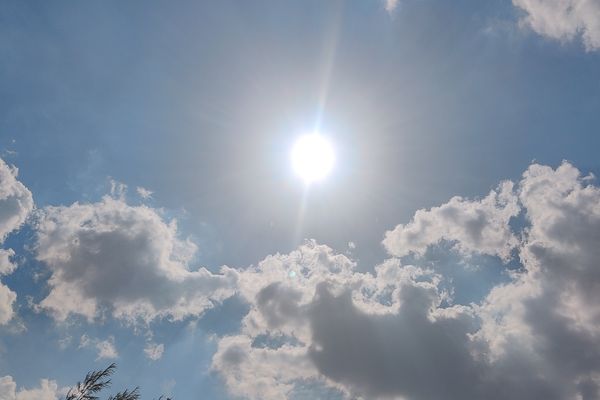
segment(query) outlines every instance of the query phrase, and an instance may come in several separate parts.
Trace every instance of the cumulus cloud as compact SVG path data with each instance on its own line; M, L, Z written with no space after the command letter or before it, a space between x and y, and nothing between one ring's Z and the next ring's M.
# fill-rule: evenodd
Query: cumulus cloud
M33 209L33 200L31 192L17 179L18 171L15 167L8 166L4 161L0 160L0 240L4 241L8 234L19 228L25 221L28 215Z
M498 256L505 260L509 259L511 251L518 243L517 239L510 229L508 222L521 211L511 182L504 182L496 190L492 190L486 197L480 200L470 200L457 196L441 206L426 210L417 211L412 221L405 225L399 225L394 229L386 233L383 243L390 254L400 257L413 253L423 255L429 246L439 243L443 240L455 243L457 249L464 253L477 253Z
M240 293L250 306L239 333L220 339L212 368L220 373L232 394L253 399L289 399L300 385L312 384L338 389L346 398L401 399L552 399L599 398L600 390L600 278L598 265L600 232L600 189L567 162L556 169L539 165L530 166L517 186L507 182L481 200L452 199L442 206L417 212L410 223L394 230L394 242L386 235L386 246L393 255L420 254L441 240L452 241L463 254L474 252L494 255L506 261L514 250L523 268L511 272L511 281L495 287L479 304L448 305L446 292L440 289L440 275L421 266L404 265L395 257L367 272L358 271L355 262L312 240L291 253L271 255L257 265L240 272ZM511 231L511 220L522 209L526 220L515 224L516 233Z
M298 382L311 381L330 386L348 394L382 397L403 394L436 398L441 392L468 395L474 393L461 384L477 371L468 350L469 334L475 332L474 316L469 308L461 306L439 308L445 294L438 289L439 277L433 272L412 266L401 266L397 260L390 260L376 267L373 273L357 272L355 263L343 255L336 254L328 247L309 241L291 254L270 256L256 266L240 273L240 293L252 304L240 334L223 338L213 359L213 368L222 374L232 393L251 398L284 399L290 396ZM426 372L439 377L437 389L419 377ZM416 361L424 351L434 355L415 369Z
M231 394L252 399L288 399L304 385L324 386L350 398L435 400L440 399L590 399L600 397L600 234L600 190L592 176L584 176L572 164L564 163L557 168L534 164L527 169L518 183L504 182L484 197L476 199L456 197L437 207L417 211L411 220L386 233L383 244L392 257L366 272L354 260L312 240L288 254L270 255L256 265L237 271L224 266L217 275L203 268L191 269L196 246L178 236L176 221L166 221L156 208L128 205L121 190L95 203L43 208L37 217L35 255L50 269L49 292L39 305L60 321L75 313L91 320L108 315L129 321L194 317L236 293L249 305L238 333L219 338L211 367L221 375ZM478 304L451 304L440 274L419 263L429 248L442 242L450 242L459 255L483 254L520 263L520 269L508 271L510 281L494 287ZM56 399L57 383L44 380L37 389L18 389L10 376L0 378L0 400ZM118 357L113 338L93 339L83 335L79 345L96 349L99 359ZM34 205L16 179L16 171L5 166L15 182L9 182L24 199L25 212L11 224L15 230L21 225ZM0 251L0 274L14 271L11 249ZM149 341L143 351L150 360L161 359L165 346ZM12 304L15 294L0 284L0 304ZM406 265L404 256L414 254L414 265ZM513 219L522 213L523 220Z
M221 373L230 392L238 396L253 399L286 399L289 393L293 390L296 381L311 379L317 379L317 373L306 354L306 349L298 346L284 345L276 349L252 346L255 338L245 335L224 337L220 340L218 350L213 359L213 368Z
M156 209L145 206L130 206L121 195L117 198L106 196L100 202L83 204L76 203L70 206L48 207L41 210L36 226L37 240L35 247L36 258L49 268L51 275L48 281L49 295L40 302L41 308L47 310L58 320L64 320L70 315L81 315L91 321L98 317L109 315L129 321L142 320L147 322L155 318L167 318L178 320L191 315L197 315L233 294L237 277L235 270L223 266L220 274L214 274L204 268L192 269L190 265L197 247L192 242L178 238L176 221L166 222Z
M21 182L17 180L18 170L14 167L7 165L4 161L0 159L0 244L2 244L10 233L20 228L34 207L33 199L31 193ZM5 285L0 282L0 325L8 323L14 315L13 306L16 300L16 294ZM0 276L9 274L13 272L16 266L12 259L15 254L12 249L0 249Z
M598 50L600 46L600 3L596 0L513 0L513 4L523 10L526 14L522 22L541 35L562 41L571 41L580 36L587 50Z
M54 381L46 379L41 379L39 387L30 389L21 388L17 389L16 383L11 376L0 377L0 400L57 400L59 396L64 390L59 390L57 383Z
M226 337L220 340L218 350L213 359L213 368L222 374L232 393L254 399L261 398L276 399L285 398L293 389L295 381L301 379L317 379L318 375L307 354L307 344L311 334L306 323L307 309L315 292L317 283L327 280L333 285L342 284L353 279L353 270L356 264L343 255L337 255L329 248L310 241L292 253L284 255L278 254L268 257L257 265L240 272L240 294L253 306L243 322L243 329L240 335ZM275 349L267 346L270 341L279 342ZM256 345L261 340L265 341L266 345Z
M585 177L572 165L564 163L555 170L546 166L532 165L524 175L520 187L520 199L527 211L527 216L531 225L526 231L520 254L521 260L526 270L511 283L494 289L487 298L481 313L484 322L480 335L491 344L491 354L499 359L516 348L540 360L539 371L543 371L550 379L561 383L565 393L564 398L598 398L600 392L600 276L598 243L600 239L600 188L591 184L592 176Z

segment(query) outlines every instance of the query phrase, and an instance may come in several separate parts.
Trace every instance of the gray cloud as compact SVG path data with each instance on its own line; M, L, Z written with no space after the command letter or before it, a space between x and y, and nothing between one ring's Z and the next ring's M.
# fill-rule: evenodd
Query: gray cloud
M40 307L49 311L57 320L63 320L74 313L92 320L107 313L115 317L131 321L167 317L173 319L180 319L190 315L200 315L203 311L233 294L237 275L233 269L223 267L220 274L214 274L204 268L192 270L190 264L196 248L192 242L178 239L176 221L166 222L154 208L128 205L122 198L112 198L107 196L97 203L45 208L40 213L37 223L37 241L35 249L37 259L45 263L51 272L48 283L50 291L47 297L40 302Z
M448 296L439 287L440 277L423 267L404 265L397 259L390 259L370 272L357 272L355 262L325 246L309 242L290 254L269 256L256 266L240 272L240 292L251 306L238 335L221 338L212 366L220 373L233 394L253 399L284 399L292 397L297 384L311 382L335 388L348 398L397 399L553 399L596 398L600 390L600 310L597 238L600 234L600 190L570 164L565 163L556 169L538 165L531 165L517 186L505 183L482 200L453 199L445 205L417 213L411 223L401 226L400 231L427 219L426 229L417 229L405 249L396 241L391 251L398 255L420 252L442 239L452 241L463 254L471 252L490 254L507 259L507 249L515 249L521 261L522 270L512 273L510 282L497 286L478 304L448 306L444 301ZM472 217L484 214L482 233L492 226L489 236L499 239L474 241ZM522 207L528 222L515 233L510 230L510 220Z
M598 261L600 253L597 244L600 237L600 188L590 184L591 177L582 177L577 169L567 162L555 170L545 166L532 165L525 174L520 186L520 199L526 209L531 227L524 232L524 240L520 249L520 257L526 270L510 284L494 289L487 298L481 312L484 322L480 335L490 343L492 355L497 358L505 356L518 344L531 359L539 359L538 370L553 380L561 383L567 398L599 391L600 385L600 311L600 275Z
M402 306L396 314L375 315L356 309L349 293L334 297L324 285L319 287L308 318L312 332L312 341L309 351L310 357L321 374L369 398L402 396L421 399L457 398L477 398L480 394L472 383L481 380L481 371L470 355L468 334L473 333L475 326L468 311L455 309L447 315L429 314L437 305L438 297L433 289L407 284L399 291Z
M39 305L60 321L75 313L92 321L106 314L129 321L159 318L179 319L200 313L237 292L250 308L237 334L220 338L212 364L233 394L252 399L285 399L291 397L299 384L311 383L331 388L350 398L397 399L553 399L596 398L600 391L600 273L598 268L600 229L600 189L568 162L555 169L532 164L516 186L507 181L482 199L472 200L456 197L441 206L417 211L410 222L387 233L383 243L393 257L367 272L357 270L355 261L311 240L291 253L270 255L257 265L238 271L223 266L220 274L190 267L196 247L193 243L179 238L175 221L166 222L157 209L126 204L125 196L107 197L96 203L44 208L37 217L35 255L50 268L49 294ZM523 269L510 272L511 281L494 287L479 304L448 305L449 294L440 288L441 276L424 266L402 264L401 256L416 254L416 264L428 248L444 240L452 243L460 255L487 254L507 261L516 253ZM8 203L18 204L19 218L5 214L5 235L20 226L33 207L29 191L16 180L16 172L5 165ZM56 385L46 380L41 389L17 391L11 377L3 377L0 386L10 400L55 395ZM4 250L0 258L3 273L12 273L11 250ZM106 357L116 356L112 343L90 342ZM527 223L511 229L511 219L523 211ZM157 359L163 348L150 342L146 354ZM14 302L14 298L3 298L0 285L0 304Z
M329 248L310 241L288 255L270 256L256 266L240 272L240 291L252 305L239 335L223 338L213 359L213 368L223 375L232 393L254 399L263 398L274 399L289 398L297 381L313 381L333 387L348 395L363 395L373 397L386 397L404 394L436 399L442 389L449 393L451 381L456 392L465 395L477 393L461 383L478 371L469 351L469 334L476 331L475 318L470 308L461 306L439 308L445 293L438 290L439 277L430 271L411 266L401 266L397 260L390 260L376 267L373 273L355 272L356 264L345 256L336 254ZM429 384L423 385L424 374L430 368L432 374L444 372L444 381L436 388ZM432 358L421 358L423 351ZM257 375L261 385L256 385ZM422 392L414 391L418 386Z

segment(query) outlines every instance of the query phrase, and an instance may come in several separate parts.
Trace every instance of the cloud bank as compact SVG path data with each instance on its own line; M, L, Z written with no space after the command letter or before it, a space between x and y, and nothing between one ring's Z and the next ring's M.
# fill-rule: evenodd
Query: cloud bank
M219 338L211 369L219 373L231 394L250 399L287 399L303 388L334 390L346 398L437 400L442 399L591 399L600 397L600 260L600 190L592 176L586 176L566 161L556 169L536 164L529 166L518 183L504 182L480 199L455 197L437 207L417 211L411 220L387 232L382 243L391 257L370 270L360 270L353 259L311 239L289 254L273 254L255 265L239 270L223 267L219 273L191 268L196 245L179 237L176 222L165 220L160 210L143 205L128 205L124 193L92 203L43 208L36 214L34 255L49 269L48 294L38 305L60 322L77 314L92 323L109 316L128 322L166 318L174 321L199 314L237 293L249 306L238 333ZM509 280L494 287L478 304L454 304L451 290L441 286L443 276L423 260L428 248L447 243L453 253L468 260L475 253L497 258L501 263L518 263L521 268L506 270ZM33 208L31 193L16 179L16 169L0 163L0 195L2 239L22 225ZM38 389L18 389L11 376L0 377L0 400L56 399L57 383L43 379ZM104 341L83 336L80 347L94 347L100 360L118 357L113 338ZM165 346L148 341L144 353L150 360L160 360ZM0 258L2 274L14 271L13 250L6 249ZM1 300L11 316L15 293L0 285L11 297Z
M600 3L596 0L513 0L513 4L525 12L522 22L540 35L565 42L573 40L580 37L585 47L589 51L600 49Z
M407 399L551 399L598 398L600 394L600 273L598 266L600 231L600 189L567 162L556 169L532 164L517 185L505 182L482 199L454 198L439 207L418 211L411 222L389 231L383 243L394 257L368 272L359 272L351 259L311 240L292 253L271 255L256 266L240 272L240 292L251 307L238 334L221 338L213 362L213 369L220 373L232 394L252 399L287 399L299 388L309 384L333 388L348 398ZM495 287L479 304L449 305L447 293L440 289L440 275L419 265L404 265L400 257L412 253L418 255L441 241L452 243L459 254L480 253L493 255L507 262L513 252L521 263L521 270L511 272L510 282ZM524 222L510 221L523 210Z

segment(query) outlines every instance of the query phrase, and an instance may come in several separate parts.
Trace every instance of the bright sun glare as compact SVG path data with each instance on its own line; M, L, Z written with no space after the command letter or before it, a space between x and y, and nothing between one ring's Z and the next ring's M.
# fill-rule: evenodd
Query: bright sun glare
M330 141L323 136L317 133L310 133L302 136L298 138L293 147L291 156L293 169L298 176L307 184L324 179L331 171L334 165L335 157L333 147Z

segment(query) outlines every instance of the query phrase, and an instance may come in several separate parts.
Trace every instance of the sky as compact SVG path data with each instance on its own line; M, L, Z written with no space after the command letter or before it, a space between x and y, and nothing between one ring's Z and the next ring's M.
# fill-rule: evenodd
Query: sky
M600 0L377 0L153 1L51 2L4 0L0 4L0 400L57 400L88 371L117 363L112 392L139 385L142 398L283 400L600 399L600 186ZM295 172L291 157L296 140L308 133L325 137L335 153L332 171L321 180L309 183Z

